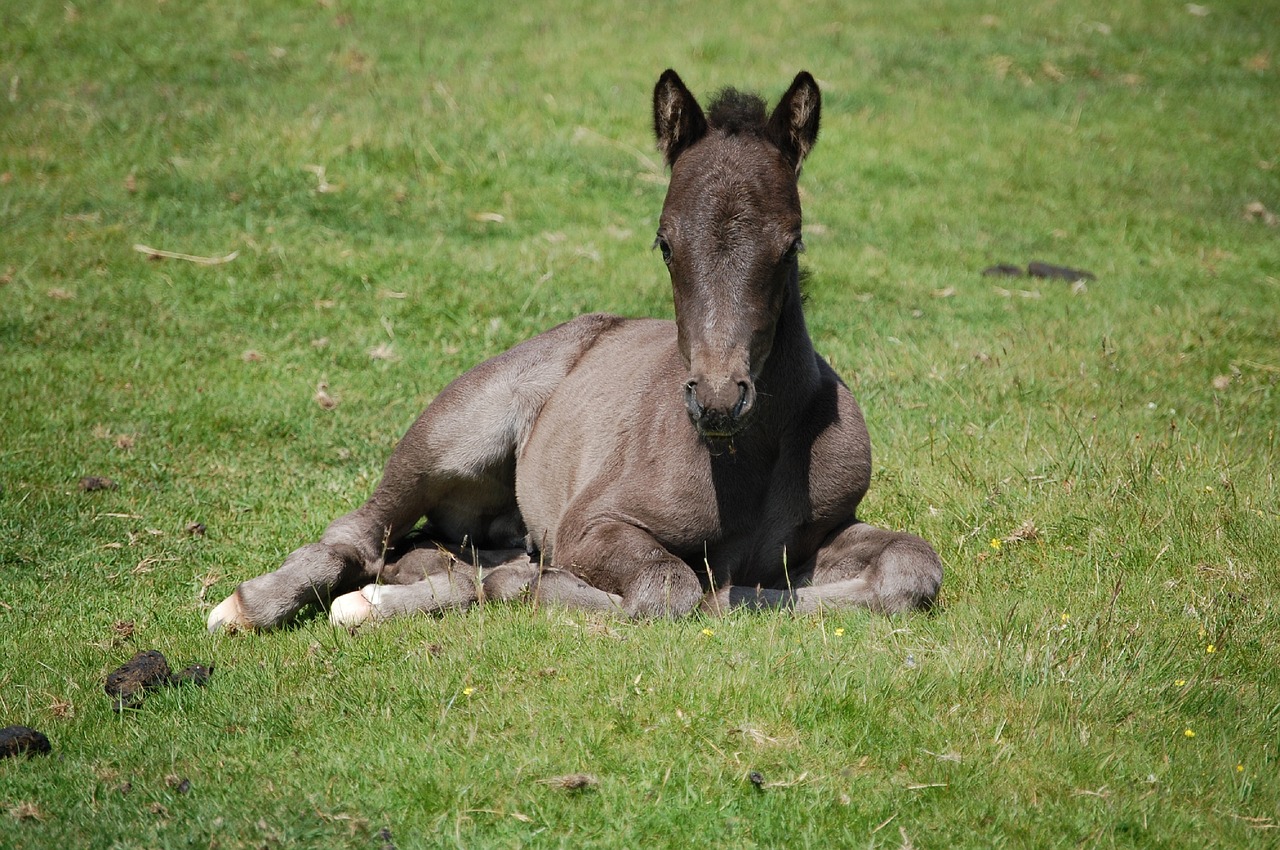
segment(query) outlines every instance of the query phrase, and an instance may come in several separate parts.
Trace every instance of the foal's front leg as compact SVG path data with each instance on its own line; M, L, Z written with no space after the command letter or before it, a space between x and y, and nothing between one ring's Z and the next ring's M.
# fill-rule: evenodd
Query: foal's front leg
M812 560L801 572L799 587L774 589L762 588L726 587L704 598L702 609L715 615L737 607L760 608L790 607L799 613L814 613L824 609L863 608L885 614L927 609L934 605L944 572L939 557L928 543L915 535L883 529L856 520L829 536Z
M621 612L630 617L677 617L686 615L696 609L704 590L692 569L683 561L671 553L647 531L625 522L610 520L581 525L573 522L565 523L558 532L554 561L596 588L621 599Z
M566 570L540 568L526 560L522 563L511 563L485 571L482 578L477 572L454 571L430 574L416 583L399 585L371 584L335 599L330 610L330 621L336 625L351 627L370 620L380 620L411 614L434 614L449 609L467 608L481 602L518 602L577 610L622 613L622 597L599 590Z
M935 601L942 581L943 568L939 557L931 545L916 535L888 530L855 521L828 539L816 555L813 573L808 585L796 591L798 612L810 612L826 608L863 607L885 614L929 609Z
M332 624L351 627L370 619L383 619L411 613L436 613L448 609L469 607L481 598L481 566L466 563L445 550L419 549L411 552L392 565L395 569L391 584L373 583L335 598L330 606L329 617ZM529 564L528 558L522 551L512 567Z

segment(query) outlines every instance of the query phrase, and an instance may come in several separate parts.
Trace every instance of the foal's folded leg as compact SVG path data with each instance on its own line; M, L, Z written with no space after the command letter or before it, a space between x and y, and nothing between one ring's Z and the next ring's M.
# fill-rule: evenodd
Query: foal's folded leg
M525 602L537 605L547 605L580 610L621 613L623 609L623 597L597 588L567 570L544 567L526 559L514 559L483 572L483 601Z
M942 581L943 567L939 557L930 545L918 536L884 529L855 520L829 537L816 554L811 581L796 591L796 609L803 613L829 608L864 607L885 614L929 609L934 604Z
M620 598L622 614L633 618L676 617L687 615L696 608L704 591L692 568L668 551L648 531L620 521L602 521L577 532L574 522L562 526L555 558L557 563L571 566L571 571L591 587L600 589Z
M410 613L434 613L451 608L466 608L486 597L482 576L497 567L524 568L536 573L523 550L496 552L473 550L467 553L476 560L472 565L461 558L461 546L429 545L412 549L388 563L376 575L377 580L356 591L337 597L329 609L330 621L336 625L353 626L370 619L382 619Z
M726 586L706 595L700 605L704 614L719 615L738 608L757 609L787 608L799 613L813 613L826 609L863 608L886 614L929 608L934 603L941 583L943 569L937 554L928 543L915 535L891 531L855 521L832 534L809 563L802 569L794 587L776 588Z
M551 605L581 610L621 612L624 604L621 597L595 588L571 573L557 569L542 570L525 558L482 570L470 569L460 564L448 571L436 571L415 582L396 585L370 584L358 591L346 594L335 599L330 609L330 619L335 625L353 626L368 620L379 620L411 613L434 613L451 608L465 608L480 601L529 602L536 605Z
M370 584L358 591L345 594L334 599L329 612L330 621L337 626L353 626L370 619L383 619L411 613L436 613L447 609L471 607L480 597L480 581L478 572L464 568L434 573L410 584Z
M624 597L596 588L567 570L548 569L541 572L531 583L531 596L534 603L579 610L595 611L624 614Z

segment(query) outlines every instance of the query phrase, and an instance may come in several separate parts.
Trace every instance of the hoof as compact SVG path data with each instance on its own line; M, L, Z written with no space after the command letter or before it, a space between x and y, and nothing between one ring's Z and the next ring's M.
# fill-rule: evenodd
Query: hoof
M706 616L715 617L727 615L731 609L731 586L727 585L713 592L709 592L704 595L699 606L699 611Z
M375 607L382 595L382 587L377 585L368 585L359 591L352 592L339 596L332 601L329 612L330 622L334 625L344 627L353 627L376 617Z
M248 621L237 589L210 612L207 622L207 630L212 634L217 632L224 627L246 629L252 628L252 624Z

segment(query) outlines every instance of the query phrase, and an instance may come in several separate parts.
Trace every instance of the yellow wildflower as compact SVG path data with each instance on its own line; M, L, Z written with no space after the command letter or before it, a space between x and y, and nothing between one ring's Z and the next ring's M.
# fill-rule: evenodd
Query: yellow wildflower
M472 695L475 691L474 687L469 686L464 688L462 692L464 696L468 696Z
M990 541L990 547L994 550L1000 550L1002 544L1000 538L992 538Z
M1196 734L1192 729L1188 728L1184 730L1184 736L1188 738L1194 738Z
M1186 683L1186 679L1179 679L1174 682L1177 687L1183 687Z
M706 636L714 636L715 632L709 628L703 628L700 633Z
M839 637L845 634L845 628L836 628L834 631L835 636Z
M1067 623L1071 619L1071 615L1067 612L1063 612L1060 618L1062 623Z
M1243 772L1244 770L1243 765L1241 764L1237 764L1236 769L1237 772Z
M1213 644L1209 644L1206 648L1206 653L1211 654L1216 652L1216 646Z

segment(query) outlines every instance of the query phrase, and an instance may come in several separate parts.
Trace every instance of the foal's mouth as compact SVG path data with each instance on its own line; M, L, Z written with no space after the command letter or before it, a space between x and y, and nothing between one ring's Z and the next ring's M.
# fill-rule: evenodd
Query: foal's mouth
M749 426L750 416L733 418L718 416L705 416L701 418L695 418L691 416L691 420L699 437L707 442L731 440L741 434Z
M706 440L729 440L741 434L744 429L741 427L712 429L703 427L695 424L696 429L700 437Z

